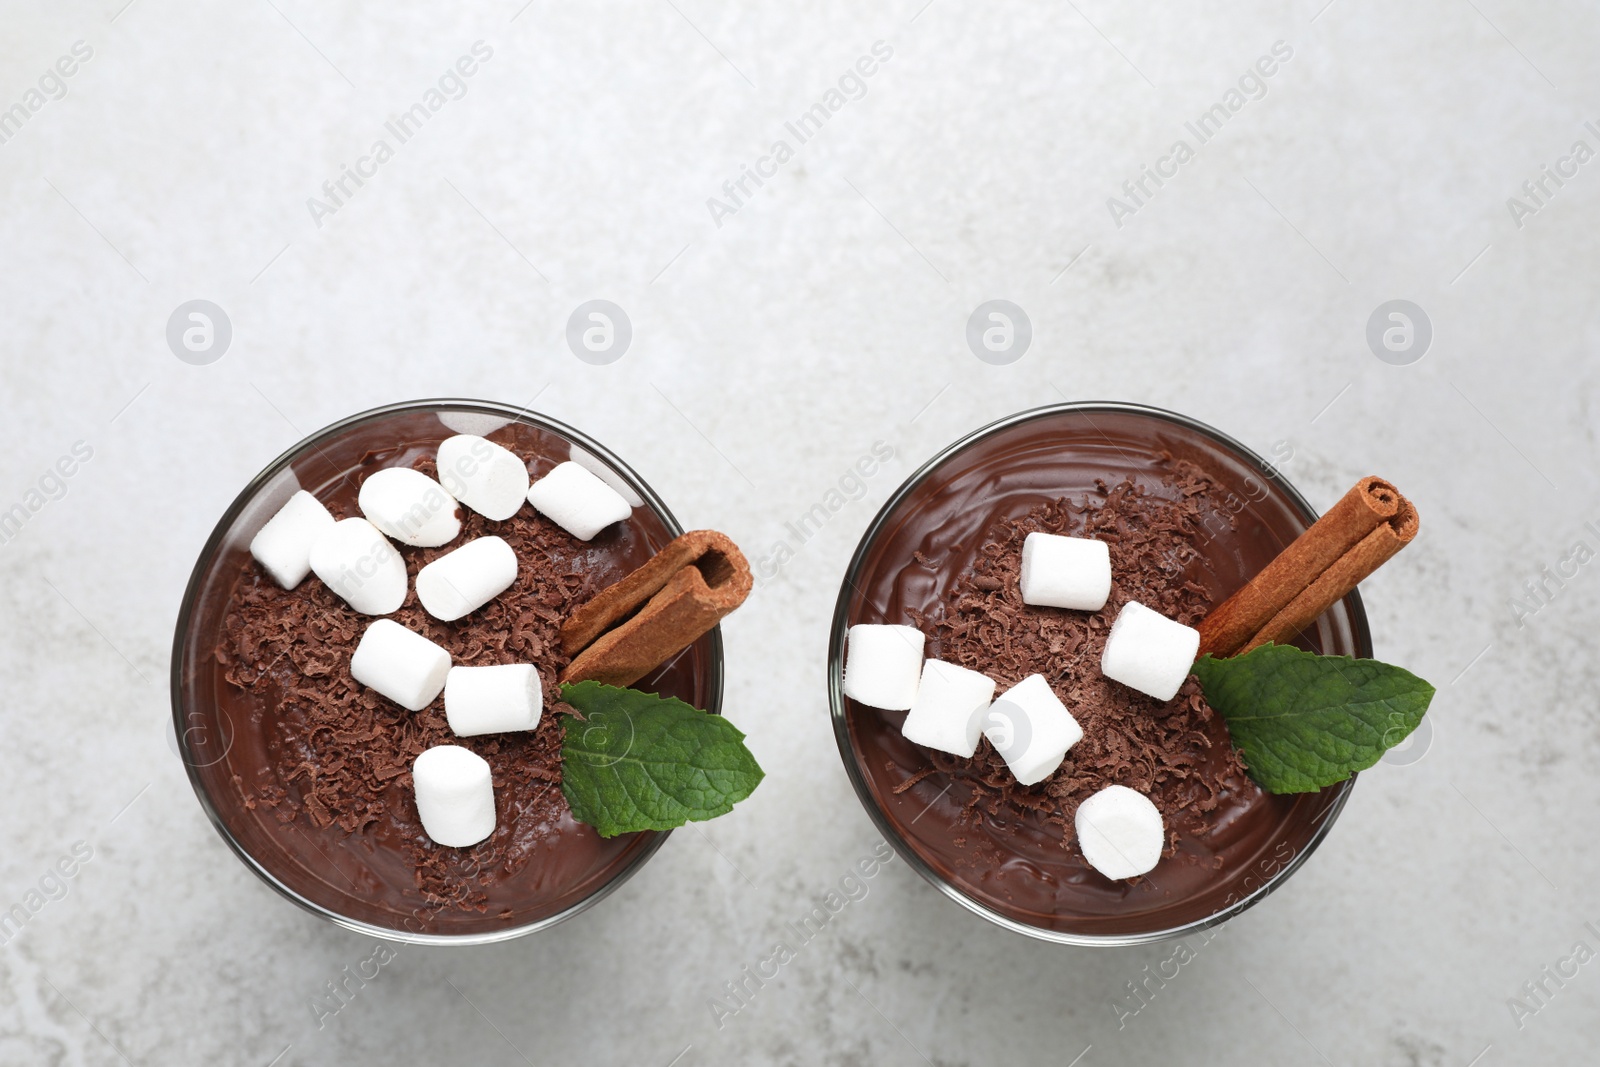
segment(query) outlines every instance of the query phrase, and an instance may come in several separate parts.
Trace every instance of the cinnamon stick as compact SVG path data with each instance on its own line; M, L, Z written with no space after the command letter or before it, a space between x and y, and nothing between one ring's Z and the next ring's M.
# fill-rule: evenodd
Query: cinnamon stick
M1287 643L1308 627L1323 613L1415 538L1420 526L1420 516L1410 501L1402 498L1400 512L1377 527L1352 549L1340 558L1270 620L1239 650L1242 654L1264 643Z
M681 652L742 603L754 584L746 558L728 537L715 531L694 531L678 537L638 569L606 589L572 615L561 629L563 651L574 657L560 676L562 683L590 679L617 686L630 685Z
M1399 514L1404 499L1392 484L1371 475L1358 482L1337 503L1251 580L1202 621L1199 655L1229 656L1243 647L1323 575L1378 528Z

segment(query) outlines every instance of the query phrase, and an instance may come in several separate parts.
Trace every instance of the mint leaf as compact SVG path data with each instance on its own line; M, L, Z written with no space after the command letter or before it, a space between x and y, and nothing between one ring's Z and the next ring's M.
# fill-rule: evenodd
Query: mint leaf
M603 838L643 830L665 830L723 815L753 791L765 775L743 743L744 735L731 722L672 698L586 681L562 687L562 698L585 717L581 720L570 716L563 720L563 791L575 818L594 827Z
M1224 718L1253 779L1270 793L1311 792L1343 780L1370 766L1417 727L1435 692L1434 687L1404 669L1374 660L1316 655L1291 646L1267 644L1229 660L1204 656L1193 666L1208 701Z

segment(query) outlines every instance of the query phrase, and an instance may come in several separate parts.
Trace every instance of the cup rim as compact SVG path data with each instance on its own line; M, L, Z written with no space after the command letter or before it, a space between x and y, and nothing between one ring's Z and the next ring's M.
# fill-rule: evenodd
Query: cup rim
M183 688L185 649L201 585L233 523L263 487L295 459L326 440L357 425L391 415L446 410L478 413L508 418L557 435L589 452L615 469L664 524L670 537L681 536L683 528L666 504L632 467L591 437L562 422L531 410L482 399L430 398L382 405L343 418L310 434L277 456L247 483L224 512L201 549L183 594L175 627L170 680L174 726L182 760L197 799L215 829L238 858L266 884L300 907L355 933L400 943L430 945L480 945L508 941L548 929L594 906L622 886L664 845L672 830L653 831L655 836L627 864L585 897L551 916L503 930L457 934L429 934L391 928L350 918L305 897L283 882L243 846L227 827L202 782L186 736ZM720 625L710 630L706 712L720 714L724 691L724 651Z
M949 882L918 854L882 811L867 782L850 739L842 689L843 662L847 622L857 578L869 550L894 510L945 462L986 437L1028 422L1065 414L1133 414L1171 423L1210 439L1277 483L1308 525L1319 517L1314 508L1281 473L1252 449L1236 439L1194 418L1154 406L1118 401L1063 402L1024 410L983 425L936 452L895 490L868 524L846 569L832 619L828 655L830 717L842 762L856 794L875 826L905 862L946 897L997 926L1041 941L1078 946L1129 947L1179 938L1220 925L1260 902L1299 869L1327 836L1348 801L1358 774L1338 784L1338 795L1302 849L1259 888L1205 918L1167 929L1121 934L1088 934L1044 929L1016 920L973 898ZM1371 632L1358 589L1344 597L1359 658L1373 657Z

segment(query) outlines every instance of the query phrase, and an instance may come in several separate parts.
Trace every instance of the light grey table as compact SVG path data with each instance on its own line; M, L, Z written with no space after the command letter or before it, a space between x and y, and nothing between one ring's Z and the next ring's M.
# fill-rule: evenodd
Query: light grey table
M1574 945L1600 949L1596 688L1600 532L1594 234L1600 222L1598 15L1576 4L1536 11L1500 0L1395 5L1321 0L1151 11L1126 2L726 5L676 0L581 6L514 0L452 4L8 2L0 20L0 300L5 326L0 508L26 511L0 549L5 806L0 903L29 917L0 947L0 1062L23 1064L625 1063L630 1064L1545 1064L1590 1062L1600 1031L1600 963L1577 964ZM1422 508L1422 539L1364 588L1380 653L1439 685L1427 746L1364 775L1333 835L1287 887L1219 933L1136 1015L1116 1005L1172 948L1096 952L1040 944L985 926L894 862L742 1010L719 1021L711 1002L877 843L839 765L824 698L826 628L843 565L869 516L907 473L950 440L1008 412L1063 398L1149 402L1200 417L1270 455L1319 507L1369 471L1392 477ZM205 820L169 743L168 646L183 582L205 535L242 483L304 433L371 405L434 394L529 403L606 441L661 491L687 525L722 527L760 558L879 441L896 454L727 625L728 705L770 777L732 816L681 832L615 897L549 933L492 949L404 949L335 1016L319 1019L312 1004L375 948L282 902L231 856ZM615 363L593 366L568 349L567 319L592 298L624 308L632 339ZM968 349L967 319L992 298L1020 306L1032 337L1015 362L993 366ZM1389 300L1413 301L1411 347L1369 346L1368 320ZM190 343L168 347L168 319L192 299L221 309Z

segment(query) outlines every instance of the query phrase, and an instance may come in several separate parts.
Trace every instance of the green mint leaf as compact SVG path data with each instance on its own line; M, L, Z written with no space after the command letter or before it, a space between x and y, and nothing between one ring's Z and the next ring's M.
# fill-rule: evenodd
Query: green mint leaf
M1316 655L1291 646L1267 644L1229 660L1203 656L1193 667L1208 701L1224 718L1253 779L1270 793L1311 792L1343 780L1375 764L1385 751L1407 738L1421 720L1435 692L1433 686L1404 669L1374 660Z
M644 830L666 830L723 815L753 791L765 775L743 742L745 735L730 722L676 699L588 681L562 687L562 699L585 716L582 720L569 716L563 720L563 791L575 818L593 827L603 837Z

